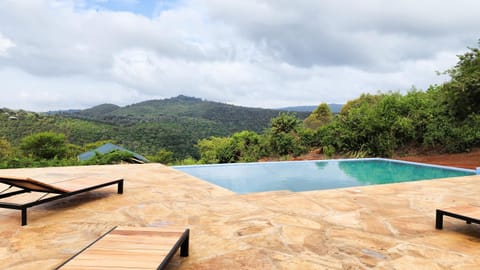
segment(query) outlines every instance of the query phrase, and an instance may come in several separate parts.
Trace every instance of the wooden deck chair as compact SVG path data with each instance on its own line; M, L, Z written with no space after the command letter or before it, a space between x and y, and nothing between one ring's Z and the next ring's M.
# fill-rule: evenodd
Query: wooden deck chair
M480 224L480 205L466 205L464 206L460 206L441 209L436 209L436 223L435 227L439 230L443 228L443 216L447 216L463 220L468 224L475 223Z
M118 184L117 193L119 194L123 194L123 179L112 180L108 180L96 177L81 178L77 178L56 182L51 184L29 178L4 177L0 176L0 182L8 186L0 191L0 204L0 208L6 208L10 209L21 210L21 222L22 226L27 224L27 209L34 206L45 203L75 195L81 193L108 186ZM43 193L38 199L24 203L20 203L14 202L15 200L9 202L8 199L13 199L17 195L32 192ZM8 197L7 201L1 199L4 199Z
M93 270L116 269L120 270L125 269L164 269L180 247L180 256L184 257L188 256L189 248L189 229L168 228L134 227L116 227L103 235L55 269L70 270L86 269Z

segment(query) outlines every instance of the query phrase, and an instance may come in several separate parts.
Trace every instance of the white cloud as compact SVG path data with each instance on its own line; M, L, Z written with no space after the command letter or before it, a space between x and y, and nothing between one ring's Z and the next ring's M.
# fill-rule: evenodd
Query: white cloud
M4 57L8 56L8 50L16 46L15 45L10 39L9 39L3 36L1 32L0 33L0 57Z
M44 111L60 109L70 109L85 108L103 103L114 103L120 105L127 105L136 100L139 101L158 97L145 95L133 89L110 81L95 80L88 77L80 76L48 77L48 78L36 76L17 69L7 68L0 71L0 80L2 84L1 90L2 96L0 107L5 107L13 109L23 109L35 111Z
M438 49L452 48L456 49L473 39L478 38L480 21L476 11L480 8L480 3L468 0L452 2L424 1L404 1L392 3L385 0L350 1L346 0L322 0L278 1L272 0L235 2L216 0L195 0L198 6L207 6L208 13L213 20L234 26L241 35L250 40L267 44L270 52L274 52L284 60L295 65L309 66L318 65L347 65L362 69L383 68L386 62L391 63L404 59L432 57ZM468 10L463 9L468 6Z
M142 1L119 3L123 11L119 12L107 9L115 2L97 0L89 1L78 0L64 1L33 0L29 1L0 1L0 77L4 86L0 91L12 93L0 106L47 109L88 107L105 102L127 104L150 98L165 98L182 94L242 105L266 107L313 104L324 102L345 102L364 92L395 90L405 91L413 85L423 89L445 79L434 74L455 65L456 56L474 45L480 36L480 18L477 14L480 4L474 1L462 0L452 2L427 0L419 2L411 0L398 2L383 0L350 1L344 0L304 0L294 1L278 0L236 1L208 0L160 1L150 17L137 12ZM126 6L132 6L132 12L125 11Z

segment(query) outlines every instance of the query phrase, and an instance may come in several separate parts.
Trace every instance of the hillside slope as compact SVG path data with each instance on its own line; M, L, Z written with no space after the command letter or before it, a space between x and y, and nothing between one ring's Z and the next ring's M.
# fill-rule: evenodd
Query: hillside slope
M176 97L162 100L150 100L122 107L115 107L105 104L89 109L69 114L68 116L98 121L111 124L130 125L135 125L139 123L164 123L170 125L176 125L176 123L204 126L214 128L217 132L212 133L212 135L227 135L237 131L246 130L261 132L269 125L270 119L278 115L282 110L277 110L242 107L190 97L180 95ZM302 119L308 116L309 112L300 112L296 114Z
M212 136L227 136L243 130L252 130L260 133L270 125L270 119L278 115L282 111L241 107L184 96L179 96L171 99L145 101L123 107L111 104L103 104L84 110L72 110L55 113L45 114L31 112L4 110L0 122L0 137L7 138L12 144L18 144L21 138L30 134L43 131L52 131L65 133L70 143L79 145L100 140L112 140L130 150L146 155L153 154L163 148L174 152L176 157L181 158L189 156L198 157L195 145L198 140ZM296 113L303 120L309 113ZM9 119L11 115L16 115L16 120Z

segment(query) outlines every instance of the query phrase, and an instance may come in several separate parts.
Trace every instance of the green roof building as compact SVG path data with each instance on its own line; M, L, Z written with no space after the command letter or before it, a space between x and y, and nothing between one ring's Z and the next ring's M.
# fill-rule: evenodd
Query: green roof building
M81 161L85 161L90 159L96 155L96 153L102 154L106 154L111 152L114 151L122 151L127 152L133 155L134 159L133 162L138 163L143 163L148 162L148 159L147 159L141 155L131 151L119 146L115 145L111 143L107 143L93 150L78 155L78 159Z

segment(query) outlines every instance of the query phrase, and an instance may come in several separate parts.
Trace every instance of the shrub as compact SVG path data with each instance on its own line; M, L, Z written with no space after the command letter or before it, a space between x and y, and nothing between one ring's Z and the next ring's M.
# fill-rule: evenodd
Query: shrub
M51 159L55 157L61 158L65 156L67 149L66 147L65 136L64 134L59 134L52 132L41 132L43 133L38 133L25 137L21 140L20 147L24 154L29 155L35 158L42 159Z
M174 153L165 149L161 149L153 156L148 156L147 159L153 162L156 162L164 164L171 164L175 161L174 157Z

